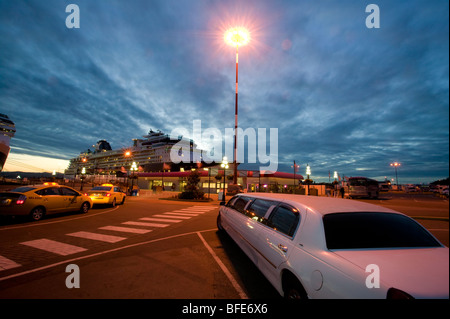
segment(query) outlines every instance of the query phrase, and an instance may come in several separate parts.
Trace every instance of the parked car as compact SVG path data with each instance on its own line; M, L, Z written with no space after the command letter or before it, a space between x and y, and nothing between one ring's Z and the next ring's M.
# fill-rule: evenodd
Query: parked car
M236 184L229 184L227 188L227 191L226 195L229 196L233 196L239 193L241 193L243 192L243 188L242 185Z
M220 207L217 222L219 230L225 231L239 246L255 264L281 295L287 298L432 298L449 298L449 249L441 244L438 240L416 221L401 213L376 205L344 199L281 194L239 194ZM367 283L378 278L378 288ZM377 274L372 274L372 269L379 269Z
M86 214L92 206L92 200L87 196L70 187L58 185L57 183L45 183L44 185L36 186L24 186L14 189L9 192L4 192L0 193L0 215L8 215L12 216L21 215L28 215L34 220L40 220L47 214L57 213L71 211L79 211Z
M111 184L102 184L101 186L97 186L92 188L91 190L86 193L91 199L94 204L106 204L111 205L114 207L118 204L124 204L126 198L126 194L119 186L115 186Z

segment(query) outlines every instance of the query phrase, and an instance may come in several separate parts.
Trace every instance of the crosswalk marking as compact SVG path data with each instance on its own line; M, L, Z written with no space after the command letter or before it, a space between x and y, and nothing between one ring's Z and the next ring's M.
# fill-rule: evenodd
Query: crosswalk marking
M140 218L140 220L149 221L157 221L162 222L177 223L182 221L184 220L176 219L159 218L145 217L144 218Z
M208 206L193 206L185 209L200 210L209 211L217 208L218 207Z
M141 229L134 228L115 226L106 226L98 228L104 230L109 230L121 232L135 233L140 234L144 234L152 231L153 230Z
M165 227L170 226L170 223L178 223L191 218L218 208L217 206L192 206L186 208L154 215L147 217L139 218L140 221L129 221L121 224L128 225L158 227ZM53 253L58 255L65 256L88 250L85 248L44 238L20 243L20 244ZM69 236L111 243L115 243L128 238L126 237L116 236L84 231L65 234ZM97 229L130 233L143 234L151 232L153 230L116 226L104 226ZM1 255L0 256L0 271L23 266Z
M159 227L165 227L169 226L169 224L165 224L153 223L142 222L128 221L121 224L129 225L142 226Z
M200 211L186 210L175 210L171 212L189 213L193 213L200 214L206 213L204 211Z
M21 244L39 249L60 255L64 256L80 252L86 251L87 249L80 247L72 245L51 240L47 239L37 239L39 240L34 240L20 243Z
M157 214L159 215L152 215L155 217L162 217L166 218L179 219L183 219L183 220L192 218L192 215L191 217L183 216L173 216L165 215L161 215Z
M184 213L180 213L166 212L168 213L163 213L166 214L170 215L185 216L189 216L193 217L198 216L198 214Z
M88 239L101 241L111 243L115 243L128 238L124 237L121 237L117 236L107 235L95 233L83 231L73 233L67 234L66 235L80 238L84 238Z
M4 270L13 268L20 267L21 265L5 257L1 256L0 257L0 270Z

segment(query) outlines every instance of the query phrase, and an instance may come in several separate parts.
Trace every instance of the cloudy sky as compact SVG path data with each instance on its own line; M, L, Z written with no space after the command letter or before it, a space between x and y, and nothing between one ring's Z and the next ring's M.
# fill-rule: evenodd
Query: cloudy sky
M224 44L223 33L229 26L244 25L251 31L251 43L239 49L239 125L243 128L278 128L278 171L291 171L294 160L301 165L300 173L304 173L306 162L312 167L312 179L327 182L329 170L347 176L365 176L380 179L393 178L395 174L390 162L400 161L399 178L401 183L429 182L449 176L449 0L400 1L388 0L359 1L255 0L238 1L208 0L25 0L0 0L0 113L5 113L15 122L17 130L5 170L64 170L68 160L102 139L108 140L114 149L130 146L132 138L141 138L151 128L169 133L176 127L192 131L193 120L202 120L202 128L216 128L223 132L234 125L235 73L235 49ZM80 10L80 28L66 28L66 5L76 3ZM366 5L376 3L380 10L380 28L366 28Z

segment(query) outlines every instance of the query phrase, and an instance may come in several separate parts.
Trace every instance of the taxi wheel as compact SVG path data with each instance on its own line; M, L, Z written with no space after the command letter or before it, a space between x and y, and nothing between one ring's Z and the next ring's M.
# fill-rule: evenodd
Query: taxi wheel
M80 211L82 213L86 213L88 212L90 208L90 204L88 202L84 202L81 206Z
M45 209L42 207L35 207L35 208L31 210L30 215L31 219L35 221L41 220L44 217L45 213Z
M123 205L125 201L125 198L127 197L124 196L120 204Z
M114 207L116 206L116 198L114 198L112 203L111 206Z

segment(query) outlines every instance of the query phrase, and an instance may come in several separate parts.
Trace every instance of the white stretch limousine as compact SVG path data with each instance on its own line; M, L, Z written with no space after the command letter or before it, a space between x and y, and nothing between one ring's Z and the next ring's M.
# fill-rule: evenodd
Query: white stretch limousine
M380 206L344 199L310 196L275 194L238 194L220 208L217 223L219 230L225 230L256 265L283 297L290 298L386 298L390 299L407 298L449 298L449 249L443 245L420 224L403 214Z

